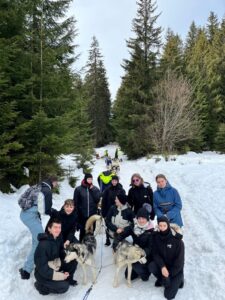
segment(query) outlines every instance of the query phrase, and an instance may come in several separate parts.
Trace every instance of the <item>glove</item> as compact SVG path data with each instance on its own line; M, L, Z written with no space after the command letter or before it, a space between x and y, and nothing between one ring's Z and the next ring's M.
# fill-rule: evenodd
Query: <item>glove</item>
M143 257L138 261L142 264L146 264L147 260L145 257Z

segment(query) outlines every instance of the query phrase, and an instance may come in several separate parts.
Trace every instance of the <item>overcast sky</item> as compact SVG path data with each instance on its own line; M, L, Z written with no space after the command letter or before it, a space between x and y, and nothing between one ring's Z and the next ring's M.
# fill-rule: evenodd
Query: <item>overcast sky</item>
M80 58L77 66L80 68L84 66L87 60L89 50L92 36L96 36L99 42L102 55L103 55L112 97L113 100L120 85L123 72L121 65L123 59L129 57L126 45L126 41L131 35L132 20L136 15L137 7L136 0L74 0L70 10L70 14L74 15L77 21L79 35L76 41L79 46L78 50L80 54ZM210 11L214 11L218 16L219 20L225 16L225 0L157 0L158 9L157 12L161 14L158 20L158 24L164 29L163 36L168 27L185 38L192 21L195 21L197 25L204 25L207 21Z

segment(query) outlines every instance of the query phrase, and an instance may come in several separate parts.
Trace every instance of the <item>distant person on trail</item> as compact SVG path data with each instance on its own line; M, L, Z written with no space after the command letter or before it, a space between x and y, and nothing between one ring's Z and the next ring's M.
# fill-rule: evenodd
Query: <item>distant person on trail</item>
M38 243L37 237L39 233L43 233L44 231L42 226L40 214L42 213L44 214L51 215L52 201L52 189L58 186L58 180L56 176L52 176L38 184L37 186L31 187L22 195L20 199L24 200L24 204L20 214L20 219L29 230L32 236L32 247L30 252L25 262L23 267L19 271L22 279L29 279L32 271L34 267L34 253ZM36 198L34 199L35 194ZM35 191L35 193L32 192Z
M105 162L106 166L107 169L111 169L112 165L112 160L110 156L109 156L105 158Z
M149 183L145 182L144 181L140 174L136 173L134 173L131 178L131 188L129 189L128 196L128 202L131 207L136 215L139 209L146 203L150 204L153 209L153 192L151 187ZM153 210L152 208L150 216L151 220L153 220L155 215Z
M78 222L80 230L80 234L79 238L80 242L82 241L85 234L85 226L87 219L91 216L95 214L97 214L98 206L98 202L99 204L101 194L99 189L95 186L93 184L93 178L92 174L87 173L82 181L80 186L76 187L74 193L74 197L73 197L76 209L78 216Z
M184 267L184 244L182 240L182 235L172 229L168 220L166 216L161 216L163 217L158 218L158 227L159 231L154 232L153 237L153 261L149 264L148 268L150 273L154 274L157 279L154 286L158 287L163 286L164 288L164 295L167 300L174 299L176 295L179 288L183 288L184 282L184 275L183 271Z
M171 186L166 178L164 174L160 174L156 176L157 188L153 195L154 209L155 213L159 219L159 217L163 216L163 215L167 217L170 223L174 223L181 227L183 226L183 222L181 216L182 203L181 200L180 196L177 190Z
M113 206L115 203L115 199L118 194L124 194L125 196L125 191L122 186L119 182L119 178L117 175L113 175L111 179L110 185L105 189L103 193L102 198L101 212L104 219L105 219L112 205ZM109 235L107 231L106 232L106 241L105 245L108 246L111 244Z
M35 277L37 281L34 284L35 288L43 295L47 295L51 293L59 294L64 293L69 289L69 286L77 286L77 281L72 279L77 266L77 262L78 261L74 260L69 263L65 263L64 260L66 254L64 250L62 237L61 234L61 221L53 218L48 224L46 233L41 233L38 235L39 243L37 247L34 255L35 267Z
M101 194L107 187L111 185L112 178L115 174L116 175L115 171L114 171L110 169L111 170L107 170L100 173L97 179L100 189Z
M78 242L78 241L75 236L75 233L77 229L78 225L78 218L77 213L75 209L74 200L70 199L66 199L62 207L59 212L58 210L52 209L51 217L48 222L46 226L45 232L48 232L48 224L55 218L61 221L61 233L64 245L64 248L69 245L69 244L74 242Z

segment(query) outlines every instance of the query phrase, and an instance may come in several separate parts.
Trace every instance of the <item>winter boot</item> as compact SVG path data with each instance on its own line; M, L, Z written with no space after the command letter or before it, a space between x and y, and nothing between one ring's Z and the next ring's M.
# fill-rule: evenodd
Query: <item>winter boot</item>
M34 284L34 285L38 292L42 295L48 295L49 294L49 290L44 286L36 281Z
M106 240L105 246L110 246L111 244L110 239L108 237Z
M21 274L21 279L26 280L30 279L30 273L29 273L21 268L20 270L19 268L20 276Z
M70 281L69 279L69 285L76 287L74 286L78 285L78 282L75 280L71 279Z
M160 280L158 278L155 282L155 287L162 287L162 284Z

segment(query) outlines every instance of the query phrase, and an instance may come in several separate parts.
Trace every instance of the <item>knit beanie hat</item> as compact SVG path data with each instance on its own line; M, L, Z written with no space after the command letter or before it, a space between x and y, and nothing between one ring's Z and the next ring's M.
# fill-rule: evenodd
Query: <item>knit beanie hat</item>
M157 221L158 225L160 222L164 222L168 224L168 227L170 227L170 224L168 218L166 216L162 216L158 218Z
M117 195L117 197L119 200L121 204L125 205L127 201L127 196L125 194L121 193Z
M146 219L148 222L150 218L149 212L143 207L138 210L136 218L137 218L137 219L141 217Z
M111 180L115 180L119 181L119 177L117 175L113 175Z
M86 183L88 178L93 178L92 174L88 173L86 173L84 177L84 180Z

